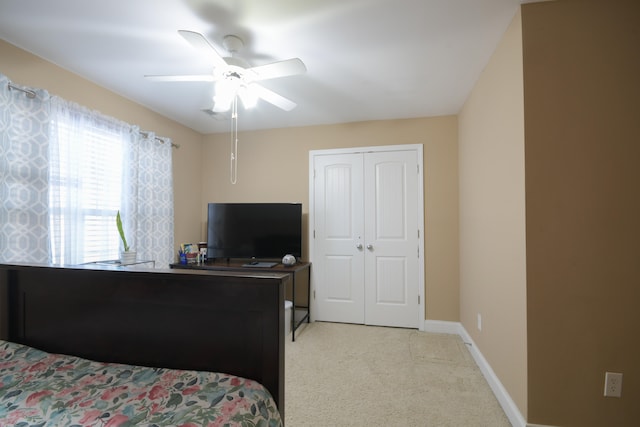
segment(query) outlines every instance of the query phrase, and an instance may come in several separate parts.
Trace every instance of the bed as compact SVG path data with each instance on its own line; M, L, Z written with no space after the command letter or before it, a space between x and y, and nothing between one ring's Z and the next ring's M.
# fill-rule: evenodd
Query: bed
M284 282L288 276L274 273L254 274L162 270L125 271L115 268L0 265L0 420L10 425L39 426L68 425L99 426L140 425L163 426L239 425L246 426L281 426L284 419Z
M0 341L0 424L18 426L22 422L26 426L116 426L123 425L188 426L245 425L282 426L281 419L274 401L266 389L256 382L236 376L209 372L177 370L95 362L80 358L48 353L12 342Z

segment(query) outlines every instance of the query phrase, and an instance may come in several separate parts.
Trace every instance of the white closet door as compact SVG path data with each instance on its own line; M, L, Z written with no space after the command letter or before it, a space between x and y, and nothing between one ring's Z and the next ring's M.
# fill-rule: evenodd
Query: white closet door
M316 293L316 303L315 320L364 324L364 252L359 245L363 245L363 166L361 154L337 154L339 155L315 156L314 161L315 178L314 200L315 238L312 244L316 244L313 262L314 279L319 285L315 287Z
M415 151L397 151L399 152L366 153L364 157L365 231L365 324L414 328L418 326L418 243L417 162L417 155Z
M421 174L418 169L420 149L394 150L376 148L362 152L340 153L312 153L312 202L313 234L311 238L313 286L315 293L314 320L415 328L420 326L419 286L423 285L420 269L424 269L419 252L421 212Z

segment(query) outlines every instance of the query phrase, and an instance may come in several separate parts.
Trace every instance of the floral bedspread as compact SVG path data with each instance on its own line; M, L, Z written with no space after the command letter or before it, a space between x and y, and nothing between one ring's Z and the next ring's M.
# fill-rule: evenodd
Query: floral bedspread
M119 426L181 426L185 427L216 426L282 426L281 418L272 397L264 387L255 381L219 373L163 369L95 362L75 357L46 353L36 349L0 340L0 425L21 427L76 426L112 427Z

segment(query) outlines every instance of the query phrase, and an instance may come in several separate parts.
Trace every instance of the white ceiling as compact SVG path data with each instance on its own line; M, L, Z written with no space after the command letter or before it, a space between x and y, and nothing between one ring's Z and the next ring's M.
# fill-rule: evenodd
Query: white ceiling
M176 30L184 29L203 33L223 57L222 37L233 33L244 39L245 47L239 54L254 66L295 57L302 59L307 67L307 74L264 81L264 86L296 102L298 107L287 113L261 100L254 109L239 112L239 130L246 130L373 120L438 116L458 113L474 84L522 1L517 0L131 0L87 1L83 0L0 0L0 38L202 133L229 132L229 115L214 118L200 110L212 107L213 82L150 82L142 76L149 74L205 74L211 72L212 64L180 36ZM11 76L19 84L20 76Z

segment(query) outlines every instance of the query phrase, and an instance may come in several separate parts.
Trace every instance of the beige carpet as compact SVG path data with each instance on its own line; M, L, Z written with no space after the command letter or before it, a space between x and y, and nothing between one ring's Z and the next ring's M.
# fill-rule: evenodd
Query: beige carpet
M359 426L486 426L494 427L510 426L509 422L465 345L457 335L425 333L414 330L316 322L302 326L296 333L296 342L286 341L285 382L285 423L287 427L320 426L324 427Z

